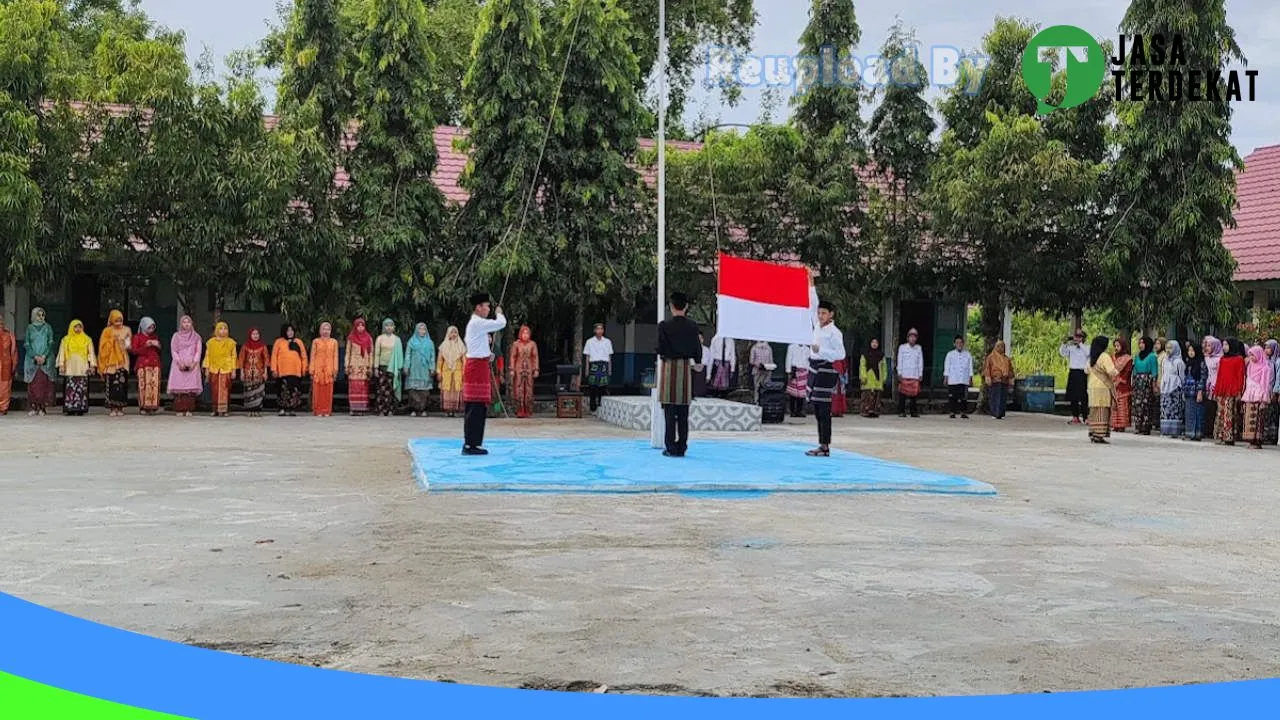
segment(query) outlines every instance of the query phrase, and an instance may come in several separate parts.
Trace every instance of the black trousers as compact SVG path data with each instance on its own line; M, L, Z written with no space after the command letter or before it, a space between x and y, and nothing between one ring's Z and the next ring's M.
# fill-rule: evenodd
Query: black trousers
M685 405L663 404L665 423L664 445L667 452L676 455L684 455L688 446L688 428L689 406Z
M488 409L488 404L477 402L467 402L464 406L464 447L471 448L480 448L483 444Z
M814 402L813 405L814 414L817 419L819 441L819 445L823 446L827 446L831 443L832 429L832 407L830 402Z
M1088 414L1088 405L1087 374L1085 370L1073 369L1069 371L1067 385L1067 400L1069 401L1073 418L1085 418Z
M951 414L967 414L967 397L968 386L960 384L953 384L948 386L948 390L949 410Z
M803 418L805 415L805 411L806 399L801 397L788 396L790 411L792 417L799 418Z
M591 411L596 411L599 407L601 398L604 392L604 388L600 386L587 385L587 395L589 399L589 406Z
M898 409L900 415L908 413L907 407L910 406L910 415L914 417L918 416L917 397L908 397L899 392L898 399Z

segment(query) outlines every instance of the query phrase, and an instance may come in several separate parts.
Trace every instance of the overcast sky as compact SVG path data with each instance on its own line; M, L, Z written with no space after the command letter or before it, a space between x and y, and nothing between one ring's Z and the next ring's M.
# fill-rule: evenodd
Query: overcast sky
M1122 0L1077 0L1073 3L1029 3L1017 0L897 0L891 3L861 2L856 5L864 40L855 52L861 59L875 54L896 16L918 33L922 59L929 68L936 57L939 69L945 66L949 48L975 50L997 15L1019 15L1044 25L1065 24L1080 26L1100 38L1114 38L1126 5ZM1256 101L1235 104L1233 139L1242 156L1263 145L1280 143L1280 39L1280 4L1258 0L1232 0L1227 3L1229 21L1248 60L1248 68L1258 70ZM141 0L144 7L157 22L185 32L193 59L207 47L218 59L235 49L251 46L265 34L268 20L274 18L276 0L222 0L216 3L187 0ZM803 0L754 0L760 17L752 51L757 57L795 55L810 3ZM750 123L759 117L764 88L747 87L739 107L724 107L716 94L699 93L690 105L690 114L718 117L721 122ZM696 74L700 80L715 70L704 67ZM764 66L768 71L781 66L774 60Z

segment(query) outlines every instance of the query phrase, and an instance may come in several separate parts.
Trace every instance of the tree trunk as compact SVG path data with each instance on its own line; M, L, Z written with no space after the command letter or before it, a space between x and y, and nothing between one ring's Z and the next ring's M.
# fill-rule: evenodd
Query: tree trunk
M574 311L574 323L572 339L573 344L570 349L569 364L575 364L578 362L579 354L584 345L585 301L580 294L576 297Z
M993 351L996 342L1003 338L1003 318L1004 304L998 295L990 295L983 299L981 306L981 326L983 346L981 354L976 353L978 362L984 362L987 355ZM985 414L988 406L987 399L987 393L988 389L984 380L981 385L979 392L977 412ZM981 375L980 368L975 368L975 375Z

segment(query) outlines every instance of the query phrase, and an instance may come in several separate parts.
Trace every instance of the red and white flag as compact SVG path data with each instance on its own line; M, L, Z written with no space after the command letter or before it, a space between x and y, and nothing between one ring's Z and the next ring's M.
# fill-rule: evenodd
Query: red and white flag
M720 254L719 261L717 334L723 337L807 345L813 342L814 320L818 302L816 292L810 283L810 274L807 268L746 259Z

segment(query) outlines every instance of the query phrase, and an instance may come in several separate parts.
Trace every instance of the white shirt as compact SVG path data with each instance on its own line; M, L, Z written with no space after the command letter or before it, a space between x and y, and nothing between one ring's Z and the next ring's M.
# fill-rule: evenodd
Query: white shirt
M489 339L489 334L504 329L507 323L505 317L499 313L495 319L487 319L473 314L466 327L465 336L465 343L467 348L466 357L473 359L486 359L492 357L492 351Z
M905 343L898 348L896 363L896 373L904 379L921 379L924 371L924 364L922 346Z
M953 349L946 355L944 367L944 379L947 385L969 385L973 376L974 365L972 355L966 350L957 350Z
M723 360L727 362L731 370L736 367L736 348L734 338L727 338L716 335L713 339L710 347L712 360Z
M1083 370L1087 371L1089 367L1089 360L1090 348L1084 344L1064 343L1060 348L1060 355L1069 360L1069 369L1074 370Z
M841 331L832 323L815 328L813 344L818 346L818 351L814 353L810 347L810 359L818 359L833 362L845 359L846 354Z
M793 344L788 347L786 359L785 371L790 372L796 369L809 369L809 358L811 354L811 347L801 344Z
M613 347L610 339L606 338L598 338L594 336L586 341L583 352L587 357L588 362L611 362L611 358L613 353Z
M702 359L701 363L703 367L703 371L708 381L711 379L711 373L712 357L710 348L707 346L703 346L702 353Z

